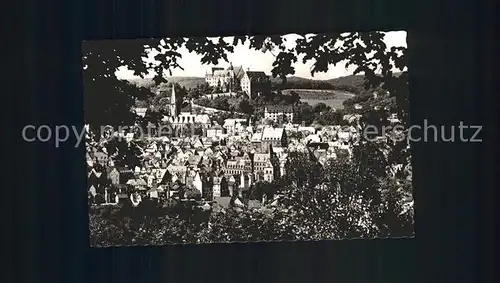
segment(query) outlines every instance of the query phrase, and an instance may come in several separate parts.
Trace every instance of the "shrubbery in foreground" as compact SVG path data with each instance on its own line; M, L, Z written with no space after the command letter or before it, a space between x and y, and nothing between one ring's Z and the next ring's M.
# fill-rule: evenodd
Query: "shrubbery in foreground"
M296 172L307 170L321 170L313 174L296 176L294 180L300 180L300 186L295 182L287 182L285 188L280 191L281 197L279 207L251 210L231 208L214 211L204 211L194 203L185 202L166 205L144 200L137 208L127 205L119 207L90 207L90 240L92 246L147 245L162 245L166 244L264 241L321 240L351 238L402 237L413 235L413 209L411 181L401 178L395 178L387 174L378 151L374 148L369 155L366 147L360 149L353 159L341 159L333 160L322 166L311 165L306 162L295 164Z

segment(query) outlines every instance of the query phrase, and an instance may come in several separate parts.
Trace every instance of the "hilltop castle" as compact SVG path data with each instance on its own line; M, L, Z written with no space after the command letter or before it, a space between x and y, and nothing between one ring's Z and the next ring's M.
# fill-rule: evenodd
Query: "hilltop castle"
M269 77L263 71L250 71L248 68L245 72L241 66L235 67L230 62L230 66L226 69L219 67L213 67L206 72L205 80L211 87L220 87L224 91L230 92L234 90L236 86L240 86L242 91L246 93L251 98L252 95L264 93L271 90L271 82Z
M215 87L219 87L223 89L221 90L227 91L231 91L234 87L240 83L240 81L244 74L243 68L241 66L235 67L230 62L230 66L226 69L219 67L215 67L211 68L206 72L205 76L205 80L210 86Z

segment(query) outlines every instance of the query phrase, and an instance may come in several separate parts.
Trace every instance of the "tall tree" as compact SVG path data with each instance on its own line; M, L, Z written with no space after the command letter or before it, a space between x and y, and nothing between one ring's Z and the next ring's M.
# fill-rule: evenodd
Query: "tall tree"
M252 104L250 103L248 99L242 99L239 103L238 107L238 111L249 115L253 113L254 112L254 108Z
M320 182L322 170L321 166L310 152L291 152L288 156L285 165L286 178L288 179L288 182L292 182L296 183L298 188L314 188Z
M137 70L138 73L147 71L141 57L144 53L144 47L140 44L131 43L118 50L111 41L95 41L83 43L83 73L85 109L85 119L92 129L98 129L103 125L119 126L124 124L129 125L133 123L135 116L131 111L131 107L134 106L136 100L146 100L151 94L148 89L136 86L126 81L116 79L115 71L123 64L128 65ZM135 54L132 56L127 56L124 54Z

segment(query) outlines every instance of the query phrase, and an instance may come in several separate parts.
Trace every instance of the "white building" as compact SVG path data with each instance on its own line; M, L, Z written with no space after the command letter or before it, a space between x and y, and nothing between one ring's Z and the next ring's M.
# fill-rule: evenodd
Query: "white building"
M215 87L221 87L224 91L229 91L234 88L237 84L239 84L241 79L243 75L243 69L241 66L233 67L231 62L231 65L226 69L219 67L214 67L207 71L205 75L205 80L210 86Z
M137 115L141 117L145 117L146 111L147 113L148 108L134 108L134 110L136 114Z
M252 94L257 94L269 92L271 89L271 83L270 79L264 72L258 71L251 71L247 70L241 79L241 87L242 91L246 93L251 99Z
M223 128L226 130L229 135L234 135L237 130L237 129L242 127L242 126L247 124L247 120L245 119L225 119L224 122Z
M203 193L203 183L200 176L199 172L196 172L196 174L193 181L193 185L196 190L201 194Z
M213 197L220 197L221 195L221 178L219 177L214 177L213 180L213 184L212 191Z
M264 112L264 117L265 119L269 119L275 122L280 122L280 119L282 119L281 123L282 122L287 124L293 121L294 115L293 111L293 107L290 105L270 105L265 107Z

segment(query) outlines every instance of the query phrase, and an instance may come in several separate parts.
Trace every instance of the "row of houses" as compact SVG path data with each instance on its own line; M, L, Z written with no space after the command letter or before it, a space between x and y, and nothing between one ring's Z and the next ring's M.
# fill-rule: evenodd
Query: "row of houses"
M106 203L114 203L121 199L133 199L137 202L138 195L156 197L164 196L169 197L179 193L180 188L186 188L199 193L202 197L216 199L247 192L257 182L265 181L270 182L286 174L285 166L289 152L297 151L310 151L322 163L341 154L351 155L349 141L358 134L358 130L354 125L347 129L339 126L327 126L320 129L288 123L281 127L261 125L253 126L251 122L245 119L226 119L223 125L214 124L207 128L205 136L193 136L181 138L162 137L145 140L139 151L141 163L133 168L126 166L117 166L116 155L109 155L103 143L88 148L87 156L89 188L89 194L93 196L102 195ZM302 137L290 136L295 132L302 132Z

